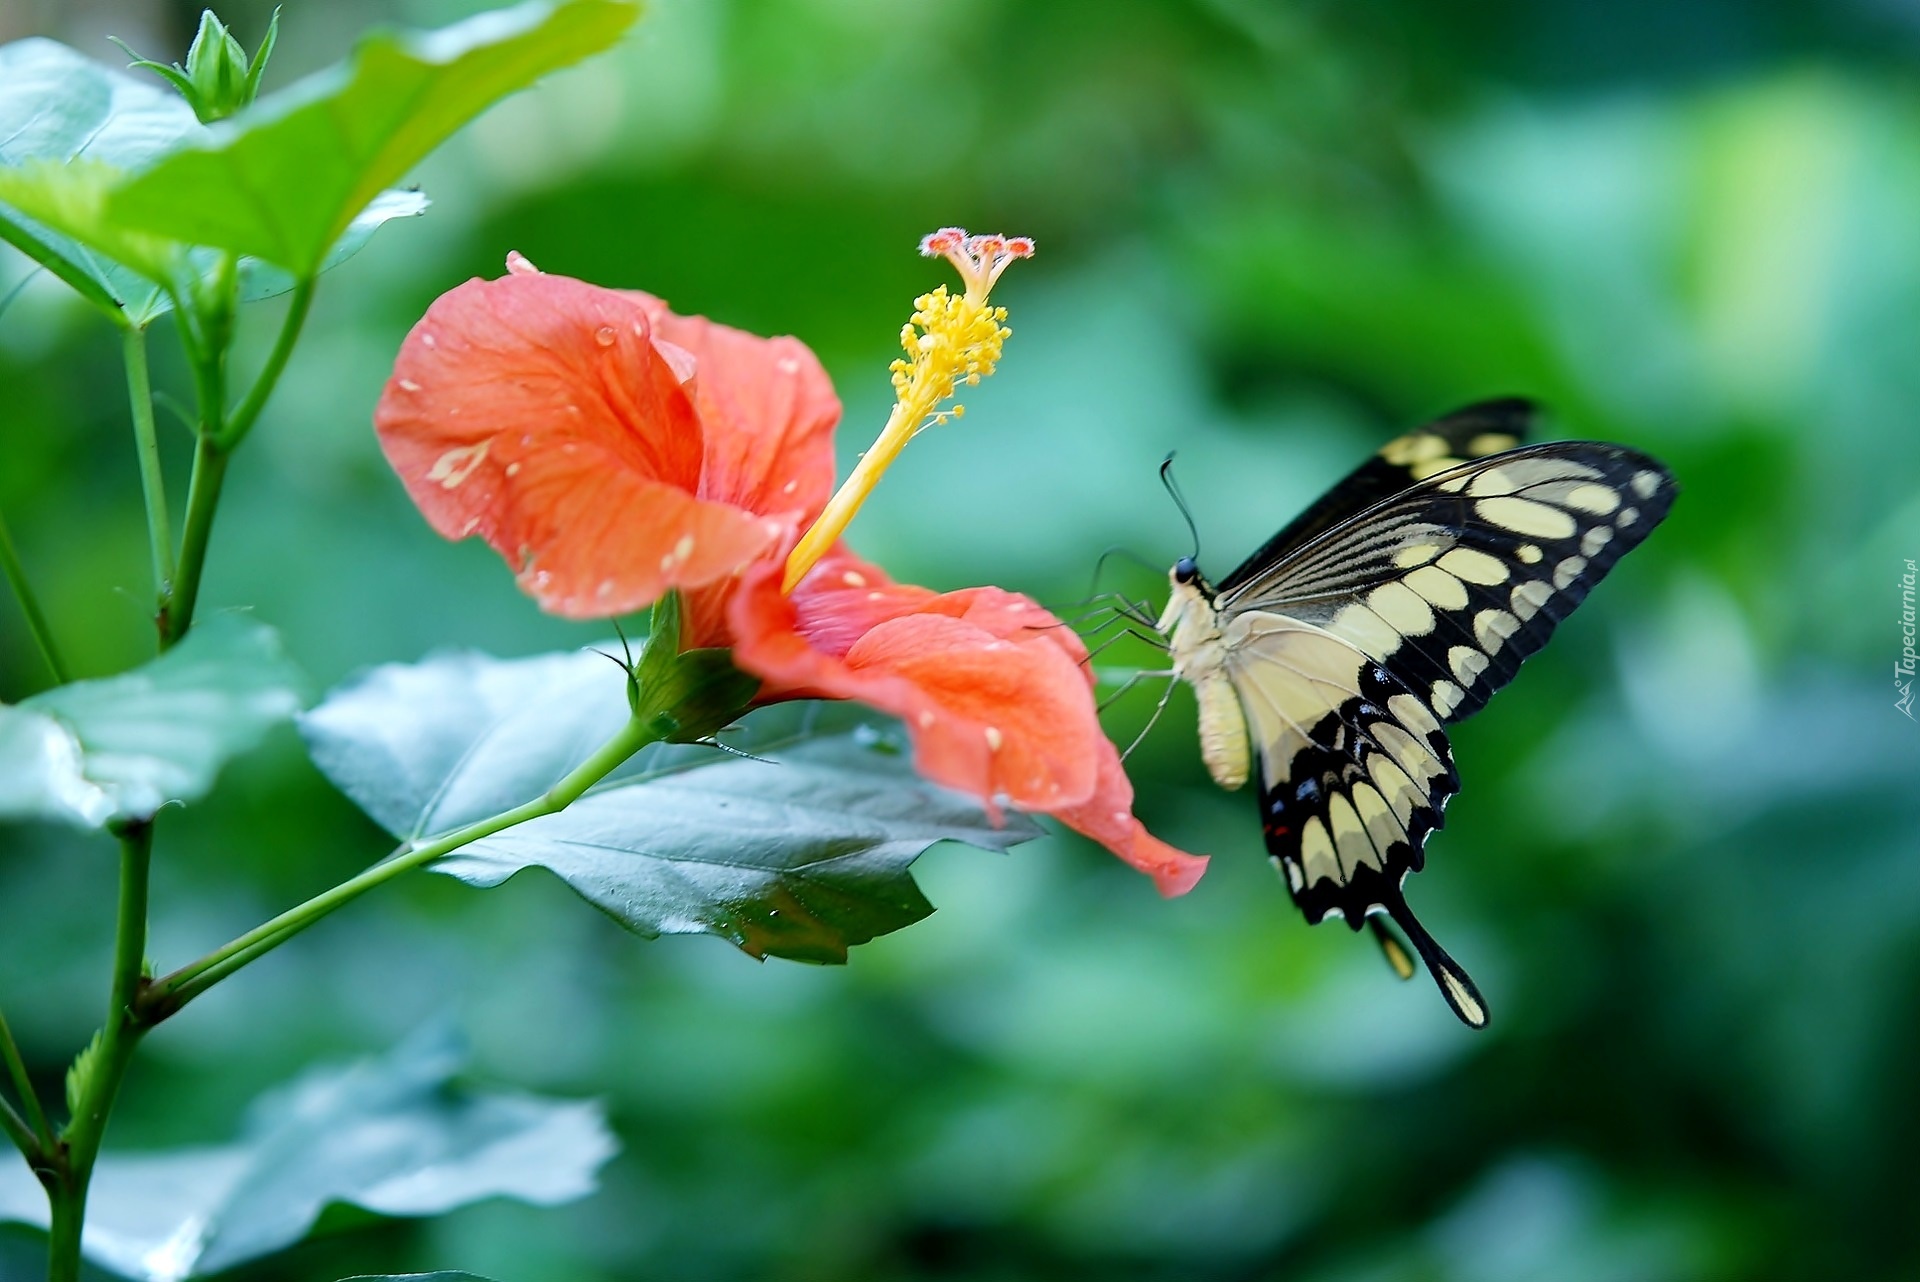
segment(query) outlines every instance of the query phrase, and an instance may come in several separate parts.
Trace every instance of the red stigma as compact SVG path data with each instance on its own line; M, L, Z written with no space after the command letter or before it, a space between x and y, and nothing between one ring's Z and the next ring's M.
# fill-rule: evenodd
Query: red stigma
M963 228L947 227L923 237L920 243L920 252L925 256L932 257L950 254L959 250L966 242L966 233Z

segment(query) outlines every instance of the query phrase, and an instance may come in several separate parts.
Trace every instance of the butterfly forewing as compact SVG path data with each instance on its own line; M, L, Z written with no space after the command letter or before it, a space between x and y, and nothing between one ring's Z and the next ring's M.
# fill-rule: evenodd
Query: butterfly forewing
M1601 578L1666 515L1675 493L1670 473L1647 456L1620 447L1588 442L1563 442L1513 450L1468 461L1419 481L1315 537L1281 561L1236 571L1215 602L1224 619L1251 611L1275 613L1320 627L1350 642L1418 694L1442 721L1458 720L1481 708Z
M1515 448L1525 440L1537 410L1533 402L1522 398L1505 398L1473 404L1394 439L1382 447L1281 530L1220 584L1221 593L1230 593L1259 572L1278 563L1323 534L1421 480L1474 458Z

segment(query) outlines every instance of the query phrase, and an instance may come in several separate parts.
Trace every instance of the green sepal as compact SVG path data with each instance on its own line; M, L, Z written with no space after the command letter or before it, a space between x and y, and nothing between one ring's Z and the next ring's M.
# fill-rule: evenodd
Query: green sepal
M760 681L734 667L729 650L719 648L679 649L682 635L680 593L673 590L654 604L649 638L629 681L629 700L634 714L660 741L686 743L707 740L745 713L759 689Z

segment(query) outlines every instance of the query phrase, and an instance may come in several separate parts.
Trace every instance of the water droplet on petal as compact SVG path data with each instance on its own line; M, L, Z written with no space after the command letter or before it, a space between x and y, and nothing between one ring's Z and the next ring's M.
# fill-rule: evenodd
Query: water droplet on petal
M595 332L595 340L601 347L611 347L617 340L616 332L613 327L604 325L597 328Z

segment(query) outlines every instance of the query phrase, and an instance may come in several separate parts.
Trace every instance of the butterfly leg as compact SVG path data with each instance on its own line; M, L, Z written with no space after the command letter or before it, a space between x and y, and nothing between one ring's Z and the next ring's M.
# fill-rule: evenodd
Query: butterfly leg
M1175 678L1177 674L1171 671L1136 674L1136 678L1150 676L1167 678L1167 683L1162 695L1147 723L1128 747L1120 756L1123 764L1141 744L1157 723L1167 706L1178 683Z
M1419 922L1407 904L1403 895L1396 892L1383 906L1414 945L1449 1005L1463 1022L1476 1029L1486 1027L1489 1020L1487 1008L1471 978L1438 944Z
M1143 680L1163 678L1170 679L1177 675L1171 670L1138 670L1134 672L1105 699L1098 704L1097 711L1102 714ZM1162 705L1167 701L1163 698Z

